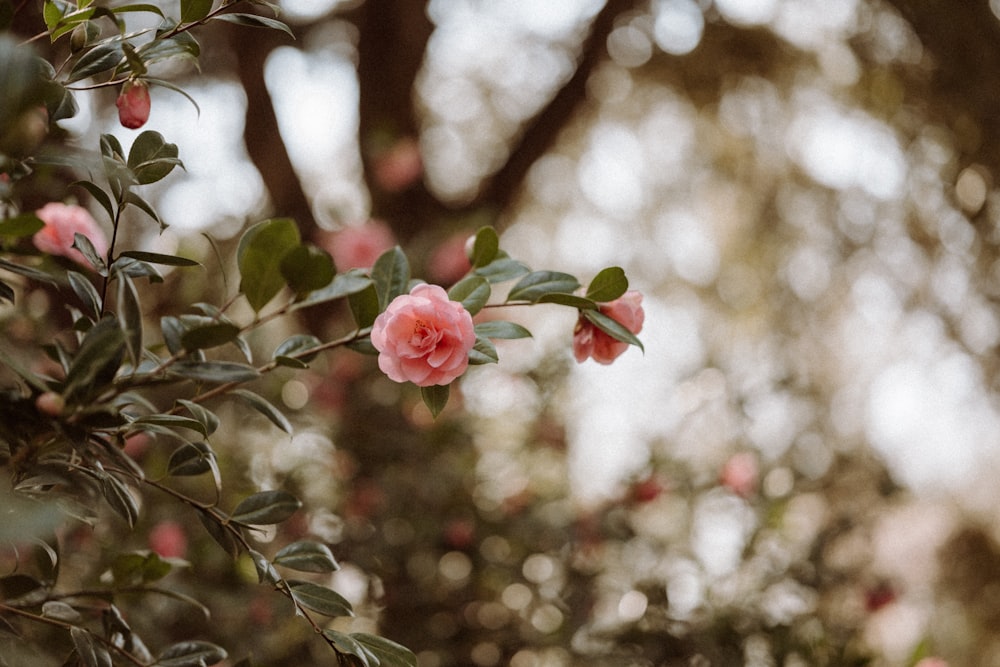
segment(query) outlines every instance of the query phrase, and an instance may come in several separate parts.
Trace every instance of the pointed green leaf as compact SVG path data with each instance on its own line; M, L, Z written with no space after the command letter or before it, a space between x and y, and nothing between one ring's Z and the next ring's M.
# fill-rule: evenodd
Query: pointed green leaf
M421 387L421 398L428 409L435 418L443 411L448 401L450 393L450 385L432 385L425 387Z
M156 253L139 251L124 251L120 256L154 264L181 267L185 267L200 266L200 263L194 260L174 255L168 255Z
M591 281L586 292L586 297L594 301L603 303L614 301L623 295L628 289L628 281L623 269L619 267L608 267L599 272Z
M156 414L141 417L133 421L132 424L138 426L153 425L166 427L171 429L178 428L184 428L192 430L203 436L207 436L208 434L204 425L198 420L180 415L168 414Z
M260 372L252 366L234 362L214 361L181 361L173 364L169 369L170 374L193 380L209 383L218 384L234 382L238 383L251 381L260 377Z
M326 629L322 634L338 653L343 655L352 656L353 658L352 662L358 664L362 667L379 667L379 659L367 648L350 636L334 630Z
M196 22L206 17L212 9L213 0L181 0L180 4L181 14L181 21L185 23Z
M220 322L205 318L198 318L206 321L186 330L181 336L181 343L184 349L191 351L211 348L226 344L234 341L240 333L240 328L231 322L225 321ZM188 323L187 319L194 316L185 316L182 321L186 326Z
M487 338L477 334L475 345L469 353L469 363L473 365L478 365L490 363L497 363L499 359L495 345Z
M337 571L339 566L330 550L326 545L311 541L298 541L283 548L277 553L274 560L275 564L305 572L324 573Z
M277 427L286 433L291 433L293 429L292 425L284 415L267 400L255 393L244 389L235 389L232 394L241 398L248 403L256 410L262 414Z
M327 286L333 280L335 273L333 261L329 253L322 249L315 246L303 244L290 250L281 261L280 270L288 285L297 296L302 297L311 292Z
M215 463L215 457L214 453L206 442L189 443L183 445L173 452L168 462L168 474L175 476L196 476L212 470Z
M532 337L531 332L521 325L508 321L494 320L480 323L475 325L474 330L478 337L483 337L491 339L515 339Z
M588 298L572 294L557 292L552 292L541 295L534 303L550 303L567 306L582 310L595 309L599 306L596 302Z
M553 293L570 293L581 286L574 276L563 273L551 271L536 271L525 276L512 288L507 297L507 301L527 301L535 304L542 295Z
M241 276L241 289L253 309L258 312L287 284L281 272L281 263L287 253L299 246L300 240L298 228L293 220L286 218L277 218L263 221L249 228L241 238L237 253L238 266Z
M218 14L212 19L229 22L249 27L268 28L282 31L289 35L294 37L294 33L291 30L288 25L280 21L266 17L253 14L237 13Z
M179 150L175 144L168 143L160 133L152 130L146 130L139 135L133 143L128 156L127 165L132 171L138 184L148 184L156 182L168 175L177 166L181 166L178 156Z
M382 254L376 261L372 268L371 275L377 292L380 312L385 309L395 297L407 292L410 278L410 268L408 259L400 247L396 246Z
M77 231L74 235L74 241L72 246L81 252L87 260L101 276L107 276L107 269L103 258L99 255L90 239Z
M295 601L304 607L321 614L332 617L353 616L354 614L350 603L342 596L329 588L308 582L298 581L289 581L289 591Z
M105 474L100 477L102 494L110 507L118 514L127 521L129 527L133 527L138 517L139 509L137 501L125 484L111 474Z
M134 283L128 275L123 274L119 276L117 295L118 299L118 313L127 349L133 365L137 367L142 359L143 347L143 321L137 292Z
M102 307L101 298L94 285L86 276L74 271L67 271L67 277L71 287L82 303L84 310L84 314L94 321L99 320Z
M296 307L305 307L344 298L350 295L363 291L373 284L372 279L362 270L356 268L349 271L335 276L330 284L309 293Z
M203 428L202 432L206 438L216 431L220 425L220 421L217 415L197 403L184 399L177 398L177 403L183 406Z
M201 641L186 641L174 644L166 649L159 655L155 664L158 667L209 667L227 659L227 652L222 648L209 642Z
M618 322L597 310L584 310L582 313L584 317L595 325L600 330L618 340L638 347L644 351L644 348L640 340L630 331Z
M231 519L236 522L251 525L268 525L280 523L286 520L301 507L301 502L294 496L286 492L278 490L273 490L256 493L243 500L233 511Z
M112 667L112 661L107 651L94 637L88 630L75 625L70 628L70 634L79 662L85 667Z
M371 283L368 287L361 291L350 294L348 298L351 311L357 326L362 329L372 325L380 312L380 308L379 297L374 283Z
M460 302L465 309L472 315L476 314L487 304L492 292L489 282L483 277L475 275L469 275L461 280L449 289L448 295L451 300Z
M379 658L380 667L416 667L417 663L415 654L404 646L385 638L365 633L351 633L351 637L367 648Z
M258 577L258 583L263 583L276 584L282 580L280 575L274 567L272 563L265 558L261 553L251 549L248 553L255 567Z
M104 385L112 380L120 365L124 350L124 335L115 317L105 317L96 324L86 333L78 351L72 360L68 370L63 394L68 399L89 395L100 391Z
M313 335L295 334L284 341L275 349L273 356L274 360L281 365L304 368L306 364L315 358L319 351L312 351L321 345L321 341Z
M482 227L476 233L473 244L472 253L470 259L473 267L478 268L487 266L496 259L499 249L499 239L496 230L491 227Z
M495 260L485 266L475 268L473 272L485 278L494 284L517 278L525 274L531 272L529 268L521 262L510 258L501 250Z
M240 553L241 545L227 527L214 518L205 513L199 513L198 515L202 524L210 535L231 557L235 557Z
M115 68L123 60L123 52L120 42L114 41L97 45L84 53L72 68L65 83L73 83Z

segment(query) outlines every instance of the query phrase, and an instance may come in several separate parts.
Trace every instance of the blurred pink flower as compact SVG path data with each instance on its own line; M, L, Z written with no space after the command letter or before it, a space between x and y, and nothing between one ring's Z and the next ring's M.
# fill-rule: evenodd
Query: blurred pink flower
M116 100L121 125L130 129L136 129L142 127L148 120L151 108L151 102L148 87L146 83L138 80L134 81L130 80L123 84L122 89Z
M464 276L472 267L468 254L468 243L470 236L468 232L460 232L443 241L432 252L428 266L429 277L436 283L443 285L452 285Z
M748 452L739 452L730 457L723 466L720 475L720 484L745 499L756 492L759 473L758 461L755 453Z
M381 189L393 193L403 191L419 179L423 172L423 165L418 143L413 137L403 137L397 141L385 151L375 157L373 168L373 176L376 183Z
M913 667L949 667L948 662L938 657L926 657L917 662Z
M617 340L599 329L592 323L581 315L575 329L573 339L573 349L575 358L580 364L589 357L602 364L610 364L628 348L628 343ZM630 290L614 301L599 305L599 312L613 319L635 335L641 331L644 321L644 311L642 307L642 296L638 291Z
M444 289L437 285L421 284L413 288L410 293L396 297L374 322L371 334L371 342L379 352L378 363L381 370L391 379L397 382L409 381L419 386L446 385L464 373L468 365L468 355L476 340L471 314L459 303L450 300Z
M32 240L36 248L42 252L54 255L64 256L86 267L91 267L85 256L73 247L75 233L80 233L90 240L98 254L102 257L106 256L108 251L108 242L103 231L84 207L53 202L36 211L37 216L46 225L34 235Z
M361 225L348 226L334 232L323 232L317 241L332 257L338 272L354 268L370 269L379 256L396 245L396 240L389 226L384 221L372 219Z
M155 525L150 531L148 538L148 542L151 549L163 558L182 558L186 556L188 543L186 534L180 523L174 521L166 520Z

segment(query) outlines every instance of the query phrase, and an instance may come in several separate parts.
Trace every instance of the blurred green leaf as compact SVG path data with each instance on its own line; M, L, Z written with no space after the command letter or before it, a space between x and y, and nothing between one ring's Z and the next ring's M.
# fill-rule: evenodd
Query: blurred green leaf
M288 218L275 218L258 223L247 230L240 240L237 254L238 266L241 276L240 290L244 293L251 307L258 312L287 284L281 270L281 263L287 253L299 246L300 240L298 228L294 221Z
M376 261L371 270L371 276L378 296L379 312L383 311L395 297L407 292L410 278L410 268L408 259L400 247L396 246L382 254Z
M223 549L226 553L235 558L240 553L241 547L239 542L226 526L218 522L215 517L212 517L205 513L198 513L199 519L209 534Z
M333 572L338 570L339 566L330 550L326 545L311 541L298 541L283 547L275 556L274 563L300 571L319 573Z
M55 600L51 600L45 602L42 606L42 616L64 622L73 624L77 623L82 619L82 615L74 608L70 605L64 602Z
M581 286L574 276L560 272L550 271L536 271L525 276L512 287L506 301L526 301L534 303L544 295L554 293L570 293Z
M85 315L94 321L99 320L102 306L101 298L94 285L86 276L74 271L67 271L67 277L70 285L74 292L80 300L84 310Z
M181 21L185 23L195 22L204 18L208 15L212 8L213 0L180 0Z
M79 662L85 667L112 667L112 661L108 652L95 638L89 631L82 627L74 625L70 629L70 634Z
M8 284L0 280L0 299L5 300L13 304L15 301L15 293L12 287Z
M283 258L280 265L280 272L293 292L299 297L329 285L334 278L335 272L333 261L330 255L324 250L312 245L303 244L291 249Z
M185 326L185 330L181 336L181 343L185 350L191 351L211 348L226 344L234 341L240 333L240 328L231 322L225 321L220 322L207 318L197 318L204 321L194 326L189 326L189 320L198 316L182 316L181 321Z
M307 582L293 580L288 582L290 592L294 600L302 606L323 615L333 617L352 616L354 615L351 605L343 596L324 586Z
M350 294L348 298L351 311L355 321L359 329L363 329L372 325L380 312L380 308L379 299L375 284L371 283L368 287L361 291Z
M126 521L130 528L134 526L138 517L139 507L137 500L124 483L116 477L107 472L99 477L102 494L110 507Z
M365 633L352 633L350 636L364 646L378 657L380 667L416 667L417 661L414 653L402 645L382 637Z
M373 284L372 279L361 269L352 269L347 272L335 276L330 284L309 293L296 307L305 307L343 298L366 289Z
M43 222L33 213L24 213L6 219L0 220L0 236L12 238L20 238L33 235L45 226Z
M196 432L204 436L208 435L204 424L198 420L180 415L168 414L156 414L141 417L133 421L132 424L137 426L152 425L162 426L170 428L185 428Z
M498 353L494 344L487 338L477 334L475 345L469 353L469 363L473 365L480 365L490 363L497 363L499 359Z
M56 276L37 269L0 258L0 268L10 271L28 278L34 280L52 285L58 285L59 282Z
M108 316L102 319L87 332L68 369L63 394L69 400L92 395L100 391L104 385L112 380L120 365L124 352L124 334L116 318Z
M177 403L183 406L203 428L202 432L206 438L216 431L220 425L220 421L217 415L197 403L182 398L178 398Z
M168 462L168 474L175 476L195 476L211 471L215 463L215 454L206 442L193 443L189 442L176 449L171 455Z
M301 501L289 493L279 490L272 490L256 493L241 501L233 511L231 519L238 523L250 525L270 525L280 523L287 519L301 507Z
M283 414L268 401L256 393L243 389L236 389L231 393L250 404L253 408L262 414L277 427L286 433L291 433L293 429L291 424Z
M623 269L619 267L608 267L599 272L591 281L586 292L586 297L594 301L603 303L613 301L619 298L627 291L629 283Z
M470 260L473 267L478 268L485 267L495 260L499 251L499 239L496 230L491 227L482 227L477 232L475 236Z
M131 278L126 274L119 275L117 295L118 299L118 314L124 337L127 350L134 366L138 366L142 358L143 348L143 320L136 288Z
M248 554L252 561L258 576L258 583L264 583L275 584L281 581L281 577L271 562L260 553L251 549Z
M644 351L644 348L640 340L630 331L618 322L597 310L584 310L582 313L584 317L596 326L600 330L618 340L638 347Z
M489 282L485 278L475 275L469 275L458 282L448 290L448 295L451 300L460 302L465 309L472 315L476 314L487 304L492 292Z
M155 665L159 667L209 667L227 659L227 652L222 648L207 641L185 641L172 645L159 654Z
M222 361L179 361L170 366L169 370L171 374L193 380L209 383L218 384L234 382L238 383L251 381L260 377L260 373L254 367L239 363Z
M120 553L115 556L111 566L111 572L116 585L121 587L134 586L162 579L172 570L172 565L161 557L155 552L147 551Z
M508 321L494 320L480 323L475 325L474 330L478 337L483 337L491 339L515 339L532 337L531 332L521 325Z
M286 24L277 20L253 14L237 13L227 13L216 15L213 19L234 23L240 25L251 27L266 28L279 30L289 35L294 37L294 34Z
M185 267L200 266L200 263L194 260L174 255L168 255L150 252L138 251L124 251L120 256L130 258L149 263L170 266Z
M447 404L450 394L450 385L433 385L425 387L421 387L421 397L423 402L431 413L435 418L441 413Z
M315 358L318 353L309 351L321 345L321 341L313 335L295 334L284 341L274 350L273 358L278 364L294 367L306 367L306 364Z

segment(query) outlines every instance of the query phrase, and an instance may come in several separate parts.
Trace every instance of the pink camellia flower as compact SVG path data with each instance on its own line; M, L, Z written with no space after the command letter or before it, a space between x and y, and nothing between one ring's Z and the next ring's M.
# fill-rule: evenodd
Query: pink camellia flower
M374 322L371 333L371 342L379 352L378 363L381 370L391 379L397 382L411 382L419 386L446 385L464 373L468 365L468 355L476 340L471 315L460 303L450 300L444 289L438 285L421 284L414 287L410 293L396 297Z
M150 531L148 538L150 549L163 558L184 558L187 552L187 537L183 527L178 522L166 520L155 525Z
M628 348L628 343L617 340L599 329L592 323L581 315L575 329L573 339L573 350L576 361L580 363L591 357L599 363L607 365L611 363ZM599 312L613 319L635 335L641 331L644 321L644 311L642 307L642 296L638 291L630 290L614 301L599 305Z
M91 267L83 254L73 247L75 233L80 233L89 239L100 256L105 257L108 251L108 242L103 231L84 207L53 202L36 211L37 216L46 225L33 236L32 241L36 248L42 252L69 258L85 267Z
M144 125L148 119L150 114L151 102L148 87L145 82L137 80L129 80L124 84L116 102L119 113L120 122L125 128L136 129Z
M372 219L361 225L348 226L333 232L324 232L317 241L332 257L338 272L354 268L371 268L380 255L393 247L396 243L395 237L388 225L384 221Z
M751 452L746 451L736 453L727 460L720 473L720 484L745 499L751 496L757 488L759 473L759 468L756 455Z

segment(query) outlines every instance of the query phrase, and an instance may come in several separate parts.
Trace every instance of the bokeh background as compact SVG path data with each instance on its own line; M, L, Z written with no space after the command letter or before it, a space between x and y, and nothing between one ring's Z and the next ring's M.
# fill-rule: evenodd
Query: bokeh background
M498 227L504 248L530 265L590 277L607 265L621 265L645 298L644 353L632 348L612 366L574 363L569 348L575 315L554 305L505 315L528 324L536 337L502 344L500 365L470 370L443 416L432 422L414 391L382 378L371 359L345 351L317 361L307 373L272 374L266 387L293 414L298 430L289 440L265 423L233 417L224 439L232 475L266 487L291 486L308 501L296 530L320 535L344 565L333 582L363 613L339 624L378 631L416 651L420 667L616 665L909 665L936 654L956 665L1000 665L1000 526L996 519L1000 428L997 388L1000 206L994 174L1000 165L1000 4L991 0L506 0L288 0L278 4L296 36L219 24L203 30L200 72L185 61L156 74L185 87L199 108L173 91L155 87L149 126L179 145L184 166L150 195L169 229L136 223L131 240L149 250L210 256L206 233L222 244L269 214L295 217L307 238L344 253L349 244L403 244L428 280L447 284L461 274L463 240L485 223ZM208 538L165 508L147 520L181 526L186 555L217 567L214 631L266 665L315 664L305 628L279 626L280 601L232 587L253 571L212 557ZM81 112L62 124L69 144L93 151L99 132L113 131L127 147L132 134L118 127L111 90L80 92ZM344 312L312 313L304 324L320 335L336 330ZM191 285L156 298L184 304L200 294ZM225 294L225 280L211 276L196 289ZM30 12L19 14L15 29L31 35ZM180 617L159 632L178 632L194 621ZM235 608L262 629L249 635Z

